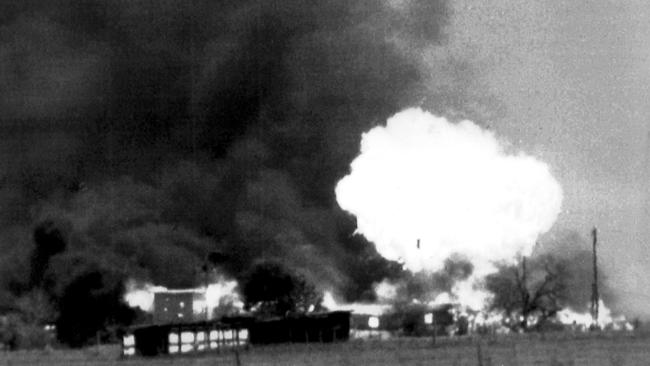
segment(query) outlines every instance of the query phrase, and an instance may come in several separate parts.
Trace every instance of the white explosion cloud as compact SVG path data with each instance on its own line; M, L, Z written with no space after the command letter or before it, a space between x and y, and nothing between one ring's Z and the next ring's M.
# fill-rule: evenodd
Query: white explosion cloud
M523 153L509 154L493 133L467 120L457 123L450 122L420 109L415 108L403 111L388 119L386 126L375 127L362 136L360 155L351 163L351 173L342 179L336 187L336 195L339 206L357 217L357 231L375 244L379 253L388 259L401 261L411 271L436 271L442 268L444 260L453 254L462 254L473 261L476 275L491 272L493 261L512 261L519 255L529 255L538 236L550 229L561 209L562 190L545 163Z

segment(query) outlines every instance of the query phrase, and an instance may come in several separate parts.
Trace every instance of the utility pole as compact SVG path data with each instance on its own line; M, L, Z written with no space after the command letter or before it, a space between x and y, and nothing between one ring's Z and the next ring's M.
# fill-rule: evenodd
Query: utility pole
M593 282L592 287L591 306L592 326L598 326L599 304L598 281L597 255L597 230L595 226L592 230L593 248Z
M526 284L527 279L526 256L522 255L521 260L521 265L522 269L520 290L521 292L522 310L520 323L523 330L526 330L528 325L527 323L529 302L530 300L530 295L528 291L527 282Z
M207 300L207 296L210 277L209 279L210 265L207 256L202 267L204 278L204 298L205 302L204 311L205 319L206 321L210 320L209 305Z

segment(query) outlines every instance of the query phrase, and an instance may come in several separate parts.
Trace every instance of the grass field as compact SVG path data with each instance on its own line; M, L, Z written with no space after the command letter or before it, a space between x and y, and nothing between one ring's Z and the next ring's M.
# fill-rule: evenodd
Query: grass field
M196 356L120 359L118 346L105 346L79 350L20 351L0 353L0 365L112 365L135 366L172 365L194 366L205 365L240 365L244 366L281 365L310 365L319 366L348 365L356 366L375 365L417 365L484 366L547 365L551 366L598 365L618 366L639 365L650 365L650 334L626 333L573 334L566 333L495 336L475 338L438 339L434 345L431 339L417 338L402 338L387 340L353 341L336 344L296 344L256 347L241 351L238 356L232 352L219 354L213 353Z

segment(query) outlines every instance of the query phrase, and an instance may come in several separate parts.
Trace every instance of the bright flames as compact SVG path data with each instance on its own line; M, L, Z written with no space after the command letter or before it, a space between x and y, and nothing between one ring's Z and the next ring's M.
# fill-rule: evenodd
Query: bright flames
M218 280L210 284L206 287L202 287L181 291L193 291L198 295L193 304L193 311L195 315L206 314L207 309L208 318L219 306L228 306L240 311L243 309L243 303L236 289L238 285L237 281L218 278ZM176 290L170 290L163 286L157 286L147 283L140 283L134 280L129 280L126 284L126 290L124 298L128 305L134 308L139 308L144 311L149 312L154 312L154 297L156 292L172 292Z
M632 324L627 321L625 317L621 315L617 316L613 316L610 309L606 307L602 299L599 302L599 308L598 317L595 324L590 313L587 312L581 313L576 312L570 309L564 309L558 312L557 317L562 324L574 326L582 330L588 329L593 326L596 326L601 329L610 328L613 330L633 330Z
M149 283L139 283L134 280L129 280L126 284L126 289L124 299L129 306L135 308L139 308L146 312L153 312L154 296L155 292L167 291L167 288L162 286L155 286Z
M392 308L392 305L375 303L374 304L368 303L338 303L334 298L333 294L329 291L324 291L322 305L326 308L332 311L350 311L354 313L367 315L378 316L385 314Z

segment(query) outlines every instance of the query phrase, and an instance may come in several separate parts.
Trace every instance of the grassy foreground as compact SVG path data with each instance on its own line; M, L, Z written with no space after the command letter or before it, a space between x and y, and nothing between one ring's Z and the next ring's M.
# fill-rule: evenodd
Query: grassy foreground
M255 347L240 352L238 356L232 352L219 354L213 353L196 356L161 357L153 359L136 358L123 360L119 358L119 346L107 346L76 350L22 351L0 353L0 365L111 365L134 366L173 365L193 366L206 365L240 365L244 366L281 365L312 365L316 366L351 365L357 366L374 365L417 365L486 366L547 365L551 366L604 365L611 366L650 365L650 333L604 333L590 334L548 333L544 334L511 335L474 338L438 339L434 345L430 338L399 338L388 340L353 341L336 344L297 344Z

